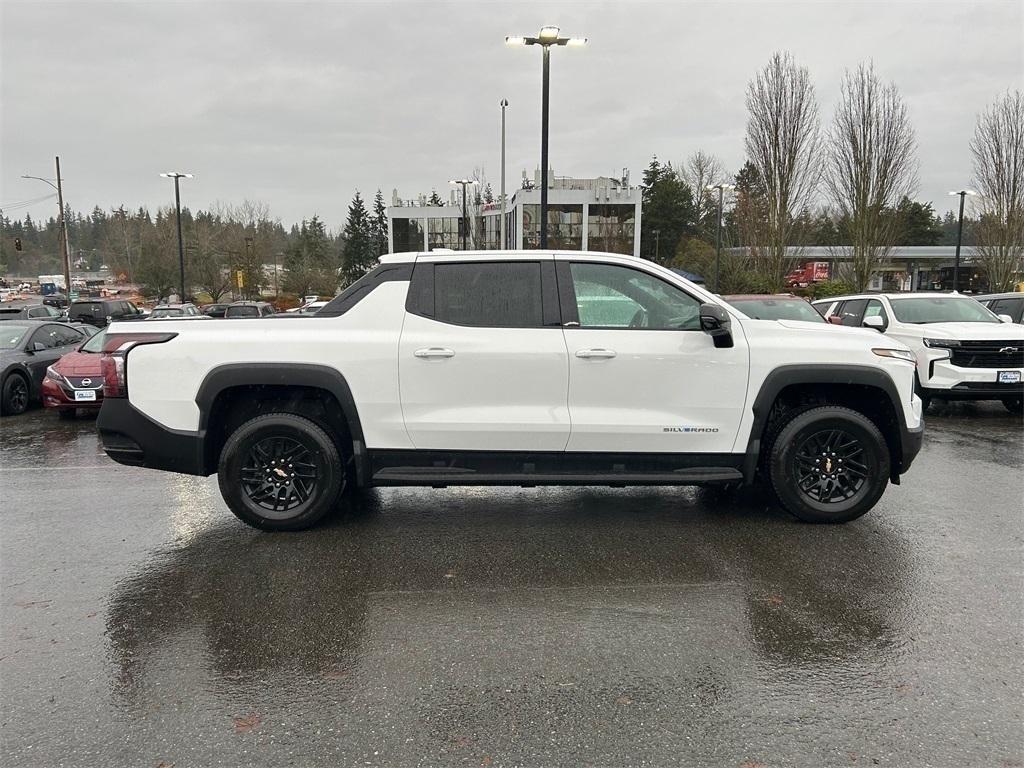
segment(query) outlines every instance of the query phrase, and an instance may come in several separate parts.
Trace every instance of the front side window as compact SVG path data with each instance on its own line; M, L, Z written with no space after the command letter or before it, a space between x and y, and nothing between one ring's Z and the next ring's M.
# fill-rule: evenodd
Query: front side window
M616 265L589 263L574 263L570 266L580 327L659 330L699 330L699 301L673 285L642 271Z
M855 299L846 301L839 312L842 325L852 327L860 327L867 301L862 299Z
M888 318L885 310L880 301L873 299L868 302L863 316L865 319L869 317L878 316L882 318L884 327L888 325Z
M477 327L510 327L529 328L542 326L541 268L539 262L502 262L498 263L437 263L434 268L434 318L440 322Z
M57 335L54 326L47 325L42 328L38 329L31 338L30 347L36 344L42 344L44 348L51 349L58 346L57 339Z

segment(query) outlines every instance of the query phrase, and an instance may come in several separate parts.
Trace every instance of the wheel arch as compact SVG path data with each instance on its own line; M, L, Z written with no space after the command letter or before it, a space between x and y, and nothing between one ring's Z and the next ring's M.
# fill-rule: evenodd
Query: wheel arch
M904 466L904 434L906 430L900 398L895 383L884 371L867 366L826 364L816 365L785 365L773 370L765 379L752 405L754 419L748 440L744 470L745 482L753 482L766 440L780 417L792 408L810 405L843 405L862 413L876 424L885 438L890 450L890 481L897 485Z
M311 417L319 416L322 426L329 426L338 443L346 442L351 451L357 485L364 485L368 475L367 456L364 435L354 397L347 381L341 372L328 366L312 364L234 363L216 367L207 374L199 388L195 400L200 412L199 433L204 437L204 464L208 473L215 471L220 451L226 439L226 429L244 406L265 402ZM318 412L311 411L316 403L322 409Z

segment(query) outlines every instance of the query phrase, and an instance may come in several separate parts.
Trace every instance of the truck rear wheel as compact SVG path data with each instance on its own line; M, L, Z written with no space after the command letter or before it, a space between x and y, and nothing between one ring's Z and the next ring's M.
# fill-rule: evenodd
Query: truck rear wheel
M876 425L864 415L845 407L825 406L801 411L781 428L771 446L768 466L771 483L783 507L800 520L819 523L841 523L860 517L875 505L887 486L890 470L890 456L887 443Z
M222 450L218 470L218 481L223 498L234 514L247 524L265 530L298 530L312 526L333 508L346 485L345 469L337 445L326 432L311 420L291 413L271 413L246 421L230 435Z

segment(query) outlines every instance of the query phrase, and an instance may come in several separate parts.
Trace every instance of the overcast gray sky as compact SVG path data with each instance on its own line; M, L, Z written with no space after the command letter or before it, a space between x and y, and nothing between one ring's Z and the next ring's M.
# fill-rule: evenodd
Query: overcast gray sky
M499 100L508 98L508 189L539 164L540 50L504 47L505 34L534 34L543 23L560 24L564 33L590 37L587 49L556 50L552 57L551 165L557 175L609 175L627 167L637 182L652 153L676 162L699 148L715 153L732 172L742 163L745 85L775 50L786 49L811 70L825 124L830 118L844 69L870 57L883 79L895 81L907 101L919 142L920 199L931 200L939 212L951 207L946 191L964 186L970 176L968 145L977 113L1006 88L1020 88L1024 79L1024 4L1019 0L984 2L750 2L746 3L628 2L219 2L1 2L2 132L0 143L0 205L46 194L43 184L18 178L23 174L52 176L53 155L61 154L67 201L76 208L164 205L173 200L170 182L156 174L171 169L193 172L197 178L183 183L183 200L195 209L219 201L264 200L286 225L317 213L336 229L356 188L369 198L379 186L389 201L393 187L405 198L435 187L446 196L448 181L482 165L496 190L499 178ZM48 217L55 207L50 202L27 209L33 216Z

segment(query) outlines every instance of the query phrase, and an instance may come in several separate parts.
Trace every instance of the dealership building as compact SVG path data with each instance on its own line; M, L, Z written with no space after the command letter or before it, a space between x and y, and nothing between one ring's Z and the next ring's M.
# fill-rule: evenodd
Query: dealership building
M468 206L466 220L462 216L461 193L453 189L446 204L441 206L429 206L423 196L415 200L401 200L394 191L391 207L387 209L390 252L427 251L437 248L462 250L464 220L471 222L465 238L468 250L534 249L539 247L540 202L540 172L536 171L532 180L523 174L522 186L509 195L506 207L506 242L501 241L501 207L499 201ZM640 255L641 189L629 184L628 172L621 178L604 177L590 178L558 177L548 173L548 247L553 250L585 250ZM471 200L479 191L470 187Z

